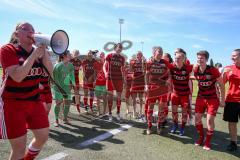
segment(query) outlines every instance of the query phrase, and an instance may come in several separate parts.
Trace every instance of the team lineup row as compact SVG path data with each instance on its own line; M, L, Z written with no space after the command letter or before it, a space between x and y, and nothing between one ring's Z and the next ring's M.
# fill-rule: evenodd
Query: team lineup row
M146 61L141 52L138 52L136 58L130 60L130 64L125 64L125 58L121 55L122 47L120 43L115 45L114 52L109 54L105 58L103 53L100 54L100 60L98 61L92 58L92 54L90 50L88 56L85 60L81 61L77 58L79 53L78 51L74 50L72 62L75 69L76 80L77 82L80 66L82 66L83 74L84 105L86 110L88 109L88 92L90 92L90 108L92 112L93 92L95 90L97 101L98 110L100 115L100 99L103 99L103 114L105 114L107 105L109 112L109 120L112 121L113 90L116 90L117 96L116 102L117 108L117 120L121 120L120 113L122 92L125 87L125 96L128 112L129 108L129 97L132 96L133 102L133 117L137 117L136 110L136 99L138 95L140 106L140 117L145 117L148 125L147 134L151 134L153 109L156 102L158 102L157 134L161 134L162 126L165 124L168 111L168 101L171 100L172 106L172 115L174 124L170 132L175 133L179 128L179 134L184 136L186 121L191 115L191 94L192 90L191 78L198 81L199 90L196 102L195 113L195 122L196 128L199 134L199 138L195 144L198 145L204 145L203 149L210 150L210 143L214 128L214 120L219 106L225 107L224 120L232 122L238 120L239 111L234 117L232 107L227 106L237 105L233 108L238 108L239 94L235 87L231 86L225 100L225 89L224 85L229 79L229 73L238 74L238 70L232 66L226 67L222 75L217 68L207 65L209 54L207 51L199 51L197 54L197 65L191 65L186 57L186 53L183 49L178 48L175 53L175 60L171 64L168 59L163 57L163 51L161 47L153 47L153 55L150 60ZM207 111L207 128L206 139L203 132L202 117L206 109ZM182 109L182 121L180 127L178 124L178 114L177 110L180 105ZM239 50L234 50L232 57L233 61L237 60ZM80 104L79 96L76 94L75 97L77 109L80 113L79 103ZM237 145L234 139L228 149L231 150ZM79 81L75 88L75 94L79 92ZM143 102L145 100L144 114L142 114ZM68 59L66 55L66 61L70 60L70 53ZM58 126L58 118L56 118L56 126ZM237 83L236 78L233 83ZM190 79L191 72L193 75ZM143 100L144 95L145 99Z

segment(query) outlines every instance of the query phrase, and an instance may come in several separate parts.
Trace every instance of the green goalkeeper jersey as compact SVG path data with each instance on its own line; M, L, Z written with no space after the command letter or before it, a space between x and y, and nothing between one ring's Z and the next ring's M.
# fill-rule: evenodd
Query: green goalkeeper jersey
M74 65L73 67L72 63L67 63L65 64L62 62L58 63L54 66L53 74L53 77L55 81L67 94L71 94L71 89L70 85L72 84L75 85L74 69ZM56 85L53 85L53 89L56 91L58 91L58 87L57 89Z

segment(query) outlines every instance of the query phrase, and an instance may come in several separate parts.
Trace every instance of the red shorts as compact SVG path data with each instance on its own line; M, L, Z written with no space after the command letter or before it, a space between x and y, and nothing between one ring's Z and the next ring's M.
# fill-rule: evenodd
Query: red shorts
M94 90L94 86L93 83L84 83L83 85L83 89L85 89Z
M43 102L48 103L46 104L51 103L52 103L52 93L50 92L46 93L44 93L40 94L40 98L42 101Z
M118 92L122 92L123 88L123 81L121 80L107 80L106 85L107 83L107 90L110 91L116 90Z
M130 86L126 86L125 93L125 97L127 100L130 96L131 92L130 91L131 87Z
M145 88L145 85L139 85L133 86L132 84L131 91L133 93L143 93Z
M140 76L138 79L136 76L134 81L133 79L131 90L131 92L136 93L143 93L145 88L145 84L144 77Z
M43 105L42 101L25 101L9 100L5 100L4 103L3 109L3 113L4 117L2 118L0 123L5 125L1 125L0 132L0 138L5 139L11 139L19 137L24 135L27 133L27 129L38 129L45 128L49 127L48 115Z
M168 86L162 86L151 84L152 85L148 85L148 90L146 94L147 98L149 101L150 102L155 103L157 99L158 100L160 101L158 102L167 102L168 100Z
M205 109L207 109L207 113L211 115L216 116L217 111L219 107L219 101L216 97L216 99L210 99L198 98L196 99L195 112L198 113L204 113L205 111Z
M145 98L147 99L149 104L153 104L156 103L157 100L162 103L167 103L168 95L166 94L167 95L163 95L156 97L149 97Z
M187 107L189 104L189 95L185 96L179 96L173 93L171 95L171 99L172 105L181 105L183 107Z

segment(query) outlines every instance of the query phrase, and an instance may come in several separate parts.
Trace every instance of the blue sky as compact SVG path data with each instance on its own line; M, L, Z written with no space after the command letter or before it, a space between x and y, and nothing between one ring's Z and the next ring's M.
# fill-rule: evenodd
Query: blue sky
M132 40L133 46L129 49L124 51L129 57L137 51L142 49L141 41L144 41L143 48L145 57L151 57L151 47L158 45L162 46L164 51L173 54L175 49L180 47L186 50L189 58L193 64L196 60L196 52L200 50L208 50L212 59L216 62L220 62L224 65L231 64L230 56L233 49L240 48L240 0L143 0L76 0L72 2L60 0L0 0L0 44L7 43L16 23L23 21L29 22L34 25L35 31L50 34L59 29L63 29L69 34L70 40L70 44L69 49L79 49L81 54L85 54L89 49L96 49L103 50L103 47L106 42L119 42L119 26L118 19L123 17L124 23L122 26L122 40Z

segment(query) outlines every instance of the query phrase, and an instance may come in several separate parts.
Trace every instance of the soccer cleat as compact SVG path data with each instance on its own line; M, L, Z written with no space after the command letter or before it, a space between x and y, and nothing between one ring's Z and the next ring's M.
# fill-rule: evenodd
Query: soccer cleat
M88 113L88 107L87 106L83 107L85 108L85 113Z
M92 106L90 106L90 109L91 113L94 113Z
M53 127L59 127L59 122L60 121L56 120L53 125L55 126Z
M64 119L63 122L64 124L71 125L71 124L68 119Z
M231 142L227 147L227 151L232 151L230 152L237 151L237 146L236 142L231 141Z
M183 128L181 127L179 131L179 135L182 136L185 134L185 128Z
M202 137L203 138L200 137L195 143L196 146L199 146L203 144L204 138Z
M211 144L205 144L203 147L204 150L210 151L211 150L210 145Z
M165 118L164 122L163 122L161 127L164 128L165 128L165 127L167 124L168 123L166 119Z
M163 128L159 125L157 125L157 134L160 135L161 135L162 129Z
M145 123L147 123L146 117L144 115L142 118L142 122Z
M114 121L113 120L113 118L111 114L109 114L109 118L108 116L110 122Z
M170 132L172 133L176 133L177 129L178 129L178 125L176 124L175 123L172 127Z
M150 128L148 128L147 131L147 135L150 135L152 132Z
M120 115L121 114L117 113L117 117L116 117L119 122L121 119Z

